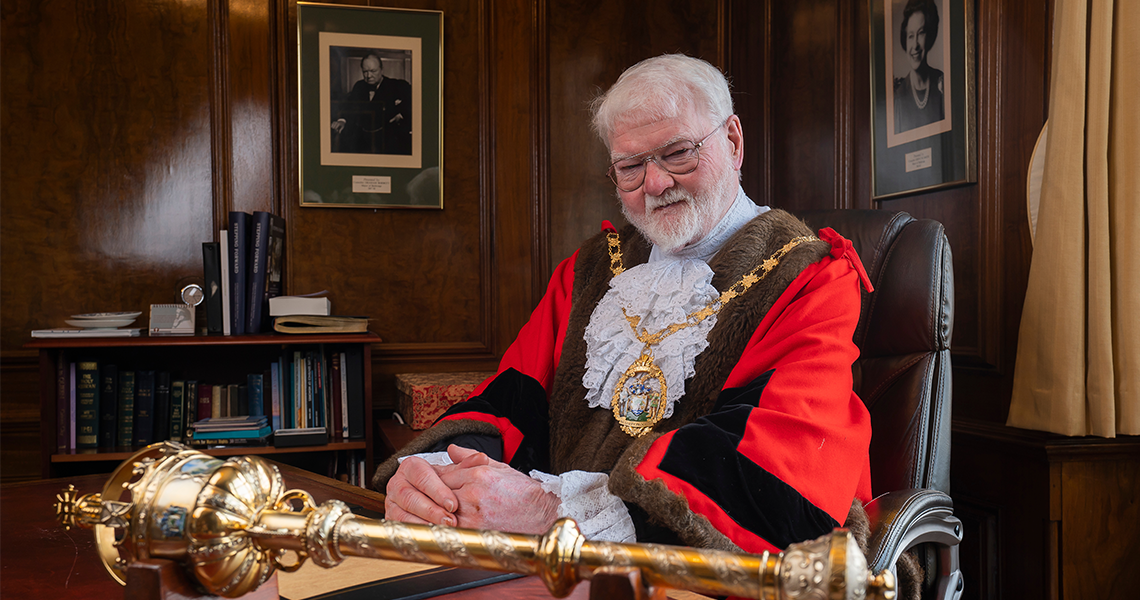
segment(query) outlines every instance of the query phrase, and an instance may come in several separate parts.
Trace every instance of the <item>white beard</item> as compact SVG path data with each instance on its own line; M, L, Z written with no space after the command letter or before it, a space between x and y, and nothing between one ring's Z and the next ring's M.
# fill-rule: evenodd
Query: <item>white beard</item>
M700 240L710 232L724 212L735 198L734 188L739 185L737 173L729 165L709 188L692 193L676 184L660 196L645 195L644 213L634 214L621 202L621 210L626 219L654 244L667 253L673 253ZM678 213L671 216L653 214L656 208L668 206L675 203L683 203Z

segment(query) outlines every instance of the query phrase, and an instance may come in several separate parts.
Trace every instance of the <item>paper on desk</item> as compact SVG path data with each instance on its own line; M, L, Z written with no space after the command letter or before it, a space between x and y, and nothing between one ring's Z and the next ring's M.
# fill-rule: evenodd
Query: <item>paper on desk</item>
M310 559L297 571L292 573L278 572L279 595L290 600L301 600L367 583L420 571L438 568L438 565L425 564L354 557L348 557L339 565L331 569L326 569L314 564Z

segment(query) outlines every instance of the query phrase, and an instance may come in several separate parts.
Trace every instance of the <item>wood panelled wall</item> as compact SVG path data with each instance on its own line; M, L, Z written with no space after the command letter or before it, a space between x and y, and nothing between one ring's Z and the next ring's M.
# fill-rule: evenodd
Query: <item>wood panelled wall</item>
M1031 251L1024 200L1025 169L1046 113L1050 43L1049 0L973 0L978 183L882 202L870 200L869 22L865 0L395 0L341 3L444 11L444 211L300 208L297 196L295 5L293 0L155 0L144 3L83 0L0 0L3 14L2 189L1 352L3 481L35 477L38 430L36 357L22 348L31 329L58 326L69 313L146 308L149 303L170 302L181 283L200 276L200 242L213 240L230 210L274 210L287 218L287 292L331 291L338 312L370 315L384 341L374 350L376 407L391 407L393 372L492 368L542 294L550 271L605 219L621 220L612 188L603 177L607 154L589 130L587 102L632 62L664 52L684 52L708 59L728 72L747 139L743 182L755 201L789 209L868 208L899 210L944 222L953 249L956 285L953 494L968 530L964 557L968 595L1042 598L1046 593L1041 564L1013 548L1043 548L1049 516L1038 500L1048 491L1043 446L1005 429L1019 321Z

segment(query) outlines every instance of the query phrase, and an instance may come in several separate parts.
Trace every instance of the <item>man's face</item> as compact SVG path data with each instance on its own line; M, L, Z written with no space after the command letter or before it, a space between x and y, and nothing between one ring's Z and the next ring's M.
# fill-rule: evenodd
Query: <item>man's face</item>
M726 126L717 129L701 146L699 165L695 171L682 175L670 174L651 160L646 166L645 179L641 187L631 192L617 191L624 216L657 246L668 252L674 252L700 240L708 234L731 205L737 194L739 159L743 152L738 120L734 115ZM611 139L611 161L633 156L681 140L698 141L716 126L701 118L677 117L659 121L617 127Z
M381 71L381 66L379 61L372 57L367 57L362 61L361 66L363 74L363 80L369 85L375 85L380 81Z
M912 69L916 70L926 62L926 38L927 34L925 28L926 23L925 14L921 12L915 12L910 17L907 23L906 32L906 50Z

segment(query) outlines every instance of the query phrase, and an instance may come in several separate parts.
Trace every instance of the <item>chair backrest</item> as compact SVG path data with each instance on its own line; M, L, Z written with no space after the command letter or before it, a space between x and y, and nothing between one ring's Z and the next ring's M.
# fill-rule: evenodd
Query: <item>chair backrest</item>
M876 291L863 294L861 316L853 339L862 352L853 367L855 390L867 406L873 422L870 452L873 494L877 495L897 489L926 488L949 492L951 385L950 340L953 326L954 295L952 257L943 226L937 221L916 219L907 213L876 210L820 210L795 213L813 229L829 227L853 242Z

